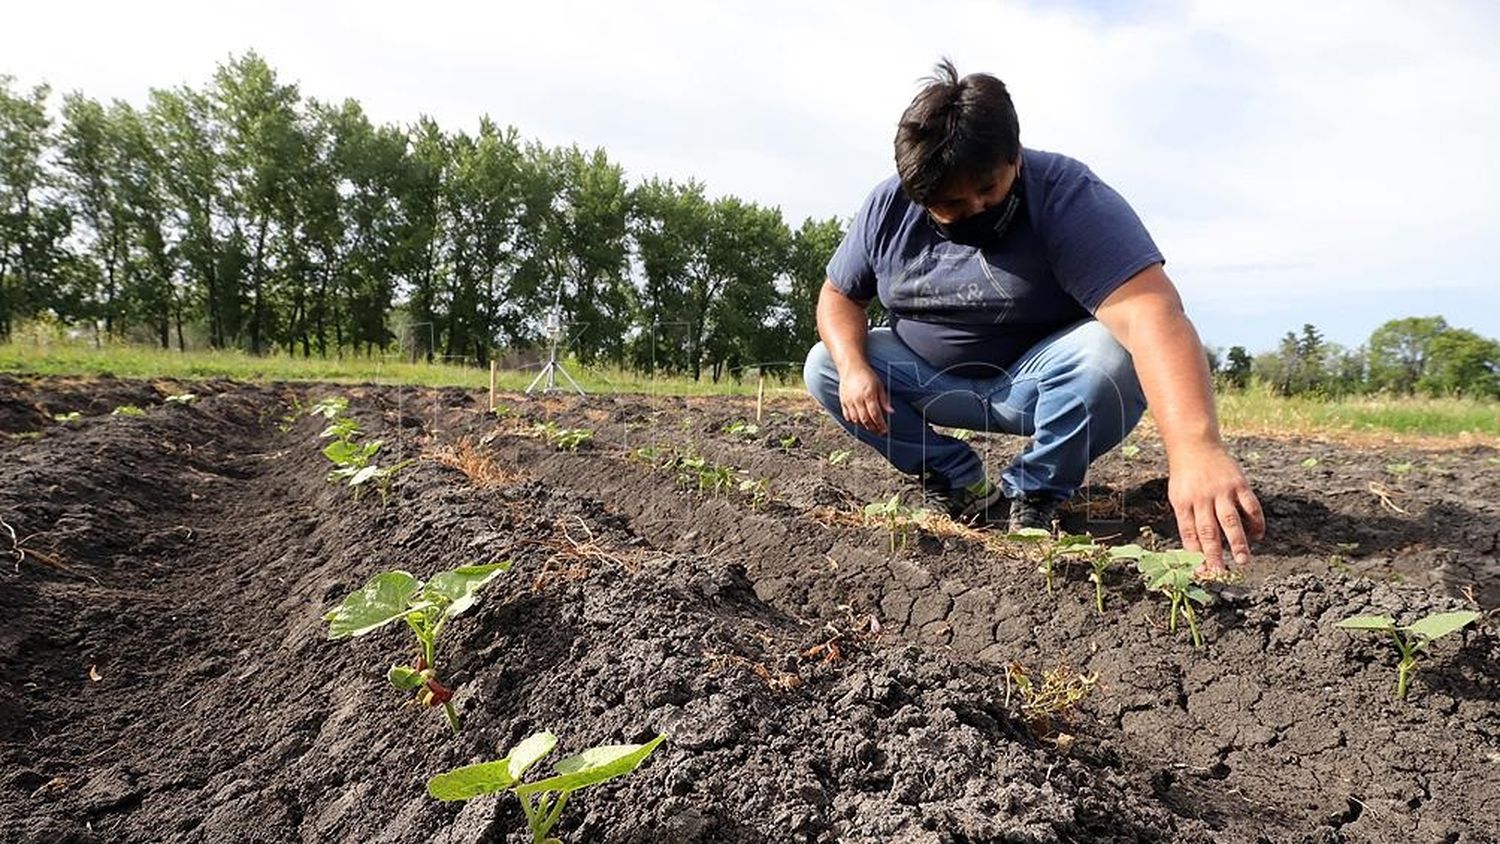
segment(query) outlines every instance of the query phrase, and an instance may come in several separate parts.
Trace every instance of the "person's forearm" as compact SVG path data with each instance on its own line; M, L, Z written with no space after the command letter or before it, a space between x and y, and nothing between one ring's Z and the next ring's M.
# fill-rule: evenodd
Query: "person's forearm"
M1179 308L1150 309L1132 321L1129 343L1136 371L1170 463L1204 447L1222 448L1205 351L1191 322Z
M825 283L819 295L816 312L816 321L819 334L839 373L844 374L855 368L868 365L865 349L868 328L867 313L867 304L856 302Z

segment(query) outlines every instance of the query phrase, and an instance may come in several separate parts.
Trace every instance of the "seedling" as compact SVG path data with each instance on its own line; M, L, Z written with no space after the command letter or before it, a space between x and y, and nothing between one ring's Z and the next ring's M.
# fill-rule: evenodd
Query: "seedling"
M1385 468L1391 474L1397 477L1404 477L1412 472L1415 468L1415 464L1410 461L1399 463L1395 463L1387 464Z
M61 423L67 423L76 421L82 418L82 414L79 410L65 413L58 413L53 415L54 420Z
M968 429L951 429L946 432L952 438L965 442L972 440L974 432Z
M1245 455L1245 459L1252 464L1260 462L1262 456L1260 452L1252 450Z
M451 702L453 691L438 680L436 665L437 643L448 622L474 605L478 590L510 568L509 561L482 565L465 566L437 574L424 584L406 571L390 571L379 574L323 617L329 624L329 640L337 640L362 636L399 619L405 620L417 639L418 655L414 665L393 664L386 677L398 690L417 693L414 704L427 707L442 706L449 725L456 734L461 729L457 713Z
M513 414L513 410L509 405L503 404L498 404L490 412L498 419L504 419Z
M644 463L652 469L665 468L676 464L676 457L669 446L651 445L637 447L630 453L629 458L636 461Z
M354 497L357 502L366 487L372 485L376 488L383 504L388 503L390 487L395 477L401 470L414 463L414 460L406 460L387 467L365 466L349 476L348 486L354 489ZM346 470L335 470L340 473Z
M168 403L181 404L190 404L194 402L198 399L197 395L190 392L171 395L165 397L164 401Z
M800 447L801 443L800 437L794 434L778 439L778 444L783 451L789 451L795 448Z
M555 747L557 739L551 732L541 732L526 738L503 759L464 766L429 779L427 789L430 796L443 801L465 800L501 791L511 791L520 802L535 844L561 844L560 840L549 835L559 822L564 807L572 793L631 773L668 737L660 735L645 744L601 745L560 761L554 766L555 776L529 783L520 782L525 772Z
M848 462L852 455L852 450L846 449L835 449L828 454L827 461L830 466L839 466Z
M1038 562L1037 572L1043 575L1047 593L1052 594L1054 587L1054 576L1057 563L1083 559L1092 561L1094 557L1102 555L1104 549L1094 544L1092 537L1086 534L1079 535L1063 534L1054 539L1050 531L1039 528L1025 528L1007 535L1007 540L1033 548ZM1102 596L1100 601L1102 613Z
M1097 674L1080 674L1065 664L1043 672L1040 681L1034 680L1020 663L1011 662L1006 669L1006 707L1010 707L1012 687L1019 693L1021 714L1033 736L1039 739L1055 738L1062 747L1064 734L1060 734L1056 728L1057 722L1072 723L1076 718L1076 708L1092 691L1098 679Z
M117 416L139 417L145 415L145 411L141 408L137 406L128 404L117 407L112 411L112 415Z
M563 428L550 421L546 421L537 424L533 427L533 431L544 438L557 450L575 452L584 445L592 441L594 434L592 430L582 429Z
M329 397L314 403L307 411L309 415L321 416L326 419L332 420L342 415L349 405L346 397Z
M679 485L686 487L695 484L700 492L716 493L729 488L735 483L735 471L731 467L713 463L700 456L683 456L677 460Z
M1398 676L1395 697L1402 699L1406 697L1409 679L1417 667L1417 658L1432 642L1458 631L1480 618L1480 613L1471 611L1458 611L1433 614L1406 626L1397 626L1389 616L1356 616L1337 622L1335 626L1343 629L1390 633L1400 655L1397 666Z
M1123 457L1127 459L1133 458L1139 454L1141 449L1138 445L1131 444L1121 445L1120 451Z
M900 493L895 493L890 498L866 504L862 511L866 518L882 521L888 534L890 552L894 554L906 547L910 528L910 521L916 510L901 503Z
M1203 647L1203 638L1197 626L1193 604L1206 605L1212 597L1195 582L1195 573L1204 560L1203 553L1181 550L1161 552L1146 551L1138 546L1123 546L1112 550L1111 554L1120 559L1136 558L1138 569L1146 580L1147 588L1167 595L1171 602L1168 624L1170 631L1176 633L1179 616L1187 621L1195 647Z
M725 426L722 430L727 434L748 439L756 436L760 433L760 428L757 424L743 420L738 420Z
M741 479L738 485L739 491L751 497L751 508L758 511L764 508L770 501L769 480L765 478L754 479L750 478Z
M1309 469L1316 468L1319 464L1319 460L1314 457L1309 457L1300 462L1303 468Z

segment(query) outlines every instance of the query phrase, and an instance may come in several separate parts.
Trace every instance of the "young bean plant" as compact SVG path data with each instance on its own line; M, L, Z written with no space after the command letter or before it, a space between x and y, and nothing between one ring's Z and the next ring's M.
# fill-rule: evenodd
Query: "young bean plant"
M631 773L668 737L661 735L644 744L604 745L595 747L556 763L554 776L528 783L521 782L526 771L555 748L557 737L549 732L539 732L523 740L503 759L464 766L429 779L427 787L430 796L443 801L466 800L495 792L510 791L519 801L535 844L562 844L551 833L561 819L562 811L573 793Z
M575 452L593 440L594 434L592 430L580 428L576 429L559 427L555 422L546 421L536 424L533 428L534 432L545 439L557 450Z
M900 493L895 493L890 498L866 504L862 514L869 520L876 520L884 524L888 534L890 552L894 554L905 548L911 528L911 520L916 513L914 509L902 503Z
M437 644L448 622L474 605L479 590L511 567L509 561L489 564L465 566L437 574L424 583L405 571L390 571L379 574L323 617L329 624L328 639L335 640L359 637L399 620L405 621L417 640L417 657L411 665L393 664L387 673L388 681L401 692L416 692L415 704L426 707L441 706L452 730L457 733L460 727L457 713L451 702L452 690L440 681L437 672Z
M1205 560L1202 553L1182 550L1159 552L1147 551L1136 545L1114 548L1111 553L1118 559L1136 559L1138 569L1144 577L1148 589L1166 594L1170 601L1168 626L1171 633L1176 631L1179 617L1187 621L1195 647L1203 647L1203 638L1197 626L1193 604L1205 605L1211 601L1211 596L1196 583L1195 573Z
M1391 636L1400 656L1397 666L1398 675L1395 697L1402 699L1406 697L1409 679L1417 667L1417 657L1435 641L1458 631L1480 618L1480 613L1471 611L1458 611L1433 614L1409 625L1399 627L1389 616L1355 616L1336 623L1337 628L1385 633Z
M1103 548L1095 544L1092 537L1087 534L1076 535L1064 533L1054 538L1050 531L1039 528L1023 528L1006 536L1008 541L1015 542L1029 548L1038 562L1037 572L1043 575L1047 593L1053 593L1056 564L1060 562L1065 564L1078 560L1089 560L1092 566L1094 558L1103 555ZM1102 593L1102 576L1095 584ZM1098 594L1098 600L1102 610L1102 594Z

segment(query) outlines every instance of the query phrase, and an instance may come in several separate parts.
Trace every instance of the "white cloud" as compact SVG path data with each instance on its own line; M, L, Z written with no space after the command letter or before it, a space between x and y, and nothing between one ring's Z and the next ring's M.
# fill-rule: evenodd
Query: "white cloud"
M545 142L602 146L634 176L698 177L713 190L781 207L794 226L805 216L848 216L871 185L890 171L894 121L938 56L951 55L962 71L990 70L1008 81L1017 102L1026 143L1082 158L1129 199L1151 227L1188 299L1221 307L1247 295L1290 301L1307 292L1410 290L1437 283L1488 301L1500 250L1492 231L1500 213L1500 108L1500 14L1483 3L1181 1L1136 6L967 2L916 5L894 2L624 3L297 3L274 0L256 4L57 2L11 8L0 41L0 71L99 96L142 100L148 87L202 82L229 53L255 48L312 97L359 99L376 119L409 121L426 112L452 128L472 127L483 112ZM1500 334L1495 316L1478 330Z

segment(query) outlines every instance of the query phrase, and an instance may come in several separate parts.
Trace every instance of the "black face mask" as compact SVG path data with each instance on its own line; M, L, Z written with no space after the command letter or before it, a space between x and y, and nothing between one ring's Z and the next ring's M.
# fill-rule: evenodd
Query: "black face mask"
M937 232L952 242L981 248L998 244L1014 222L1022 202L1021 178L1018 172L1011 189L1001 201L987 209L949 224L940 223L928 213L928 220Z

